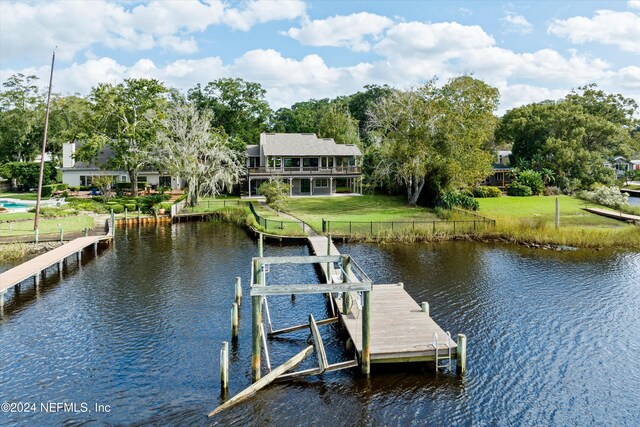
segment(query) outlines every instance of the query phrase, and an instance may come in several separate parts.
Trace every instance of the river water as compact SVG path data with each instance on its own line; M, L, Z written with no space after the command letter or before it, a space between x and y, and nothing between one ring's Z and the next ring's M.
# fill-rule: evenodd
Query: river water
M177 225L118 230L115 249L105 249L97 259L86 255L81 268L70 262L60 283L52 272L37 294L30 283L17 295L9 294L0 325L0 401L37 403L37 414L0 413L0 426L27 425L316 425L638 425L640 393L640 253L597 251L558 252L469 242L377 245L361 244L338 245L342 253L350 253L376 283L404 282L406 290L418 301L429 301L432 317L454 336L461 331L468 336L467 376L434 372L433 365L375 366L369 380L355 370L335 372L319 377L273 385L247 401L209 420L204 415L220 404L218 369L220 344L231 337L229 319L235 275L242 276L245 299L241 307L240 340L231 346L230 391L231 396L250 384L250 307L248 283L251 257L256 254L256 244L238 227L216 223L186 223ZM319 320L328 314L321 296L271 297L269 304L275 328L305 322L310 312ZM269 342L272 364L278 364L306 346L307 331ZM272 266L267 283L312 283L317 280L313 268ZM336 325L321 327L330 363L354 357L343 346ZM66 402L95 409L95 404L109 405L109 413L43 413L40 402ZM266 245L265 255L309 254L307 247Z

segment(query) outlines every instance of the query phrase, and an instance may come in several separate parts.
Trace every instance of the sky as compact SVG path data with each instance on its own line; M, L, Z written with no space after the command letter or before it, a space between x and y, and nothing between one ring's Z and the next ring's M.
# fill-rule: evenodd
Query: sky
M274 109L313 98L320 99L355 93L368 84L385 84L402 89L412 88L436 76L441 84L453 77L468 73L498 88L502 96L498 114L523 104L564 97L571 89L593 82L607 92L620 93L640 102L640 0L622 1L388 1L290 0L229 1L213 0L103 1L99 0L21 1L0 0L0 82L17 73L38 75L42 88L47 87L52 51L56 48L53 91L65 94L88 94L97 83L117 83L126 78L153 77L185 92L190 88L222 77L237 77L260 83L267 91L267 100Z

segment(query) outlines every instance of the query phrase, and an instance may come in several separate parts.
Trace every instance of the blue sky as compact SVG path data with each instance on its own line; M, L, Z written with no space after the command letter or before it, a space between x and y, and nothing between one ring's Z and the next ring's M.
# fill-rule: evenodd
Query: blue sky
M55 92L87 94L97 82L117 82L128 77L154 77L182 90L222 77L239 77L261 83L273 108L308 99L350 94L371 83L407 88L437 76L441 81L468 72L498 88L502 94L500 112L530 102L560 98L573 88L593 81L606 90L640 100L640 0L622 1L308 1L301 0L224 2L220 0L181 1L5 1L0 1L0 79L4 81L15 72L35 74L47 82L51 50L58 45L54 88Z

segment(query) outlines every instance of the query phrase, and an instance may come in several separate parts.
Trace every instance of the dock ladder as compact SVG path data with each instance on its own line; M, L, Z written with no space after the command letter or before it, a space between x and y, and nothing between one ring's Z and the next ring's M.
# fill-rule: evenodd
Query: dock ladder
M432 344L435 349L435 368L437 373L441 369L447 369L451 372L451 362L452 358L451 345L452 342L450 332L446 331L446 342L447 350L446 354L441 356L439 352L439 343L438 334L434 331L432 339ZM440 363L441 359L447 361L443 364Z

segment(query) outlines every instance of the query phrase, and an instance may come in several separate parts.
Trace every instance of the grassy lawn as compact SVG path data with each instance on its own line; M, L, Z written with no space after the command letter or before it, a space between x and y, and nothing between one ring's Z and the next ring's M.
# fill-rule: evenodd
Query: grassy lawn
M480 206L479 214L499 221L508 218L518 218L544 222L553 226L555 222L555 196L512 197L506 196L497 198L484 198L478 199ZM601 206L568 196L561 195L560 200L560 220L561 226L595 227L626 227L624 223L619 221L590 213L583 210L584 207L601 207Z
M238 206L238 202L240 201L240 197L234 196L219 196L214 198L212 197L204 197L198 199L198 203L195 207L186 206L183 212L213 212L217 211L226 207L234 207Z
M59 224L67 232L82 231L84 227L94 228L94 222L93 217L87 216L72 216L68 217L45 219L41 219L39 226L40 234L51 234L59 232ZM33 234L33 221L19 221L17 222L0 222L0 237L8 236L27 235ZM0 221L5 221L6 215L0 215ZM30 212L31 218L35 215Z
M37 200L37 194L35 193L0 193L0 198L8 198L20 200L33 200L33 201ZM49 199L47 198L42 198L45 199Z
M334 221L354 221L377 222L430 221L439 219L431 210L424 208L407 206L405 198L401 196L366 195L362 196L307 198L291 198L287 208L287 212L308 223L316 230L322 230L322 219Z

